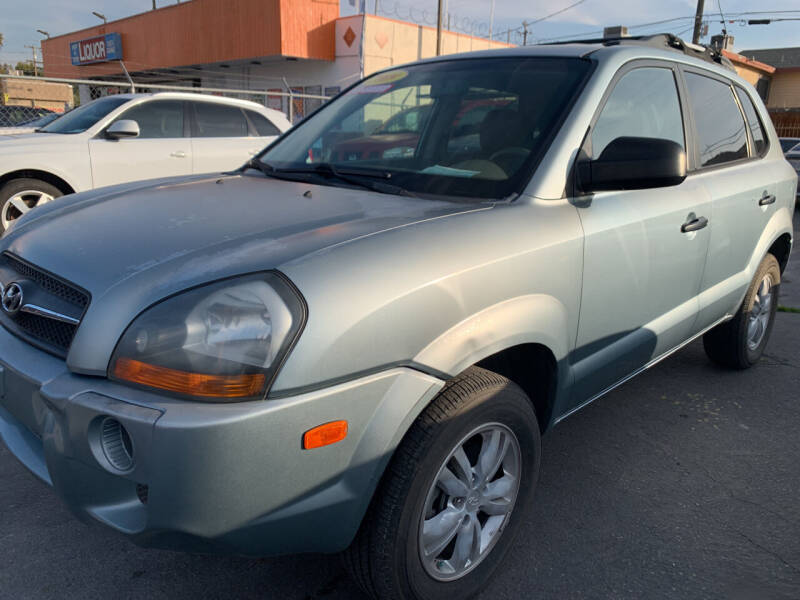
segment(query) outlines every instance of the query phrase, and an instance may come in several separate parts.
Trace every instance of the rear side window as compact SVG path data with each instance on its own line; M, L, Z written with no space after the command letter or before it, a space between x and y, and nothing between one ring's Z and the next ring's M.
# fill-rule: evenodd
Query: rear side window
M248 126L242 110L236 106L206 102L194 102L196 121L196 137L248 137Z
M710 166L722 164L748 157L745 123L739 108L736 102L730 85L715 79L689 72L686 76L687 85L697 131L701 166Z
M263 115L254 111L247 110L247 115L260 137L279 136L281 131L268 119Z
M132 120L136 121L140 129L139 139L170 138L184 138L184 109L182 101L149 101L138 105L124 112L114 121L125 120Z
M764 153L767 148L766 136L763 126L753 103L750 97L745 91L740 88L735 88L745 114L752 135L754 147L754 154L760 156Z

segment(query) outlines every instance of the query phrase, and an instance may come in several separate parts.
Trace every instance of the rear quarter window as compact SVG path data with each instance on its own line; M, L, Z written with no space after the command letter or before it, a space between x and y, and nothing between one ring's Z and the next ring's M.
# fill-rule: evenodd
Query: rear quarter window
M265 116L255 111L250 110L246 110L247 115L260 137L266 137L277 136L281 133L277 126L276 126Z
M760 156L764 154L767 149L768 145L767 139L764 128L757 111L749 95L742 89L737 87L736 92L738 96L746 117L753 141L753 150L754 154Z
M194 102L196 122L196 137L247 137L249 133L249 128L241 108L235 106L223 104L217 104L210 102Z

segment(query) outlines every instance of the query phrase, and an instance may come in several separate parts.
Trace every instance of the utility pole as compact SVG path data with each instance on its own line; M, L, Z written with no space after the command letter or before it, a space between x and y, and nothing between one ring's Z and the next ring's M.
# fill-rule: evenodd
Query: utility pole
M489 39L493 41L493 28L495 8L495 0L491 0L490 20L489 31Z
M697 44L699 43L701 30L704 7L704 0L697 0L697 6L692 39L692 43Z
M38 76L37 58L36 51L36 46L26 45L24 46L27 48L32 48L33 60L34 76Z
M441 55L442 45L442 31L443 9L443 0L438 0L438 7L437 30L436 53L437 56Z
M523 21L523 46L527 46L527 39L529 32L528 23L527 21Z

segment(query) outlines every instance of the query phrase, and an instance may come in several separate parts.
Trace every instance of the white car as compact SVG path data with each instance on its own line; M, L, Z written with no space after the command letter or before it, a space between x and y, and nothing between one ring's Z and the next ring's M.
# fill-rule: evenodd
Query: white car
M103 97L73 110L34 133L0 136L0 234L13 221L33 208L63 195L130 181L231 170L239 167L292 125L282 113L249 101L187 93L157 93L153 94L123 94Z

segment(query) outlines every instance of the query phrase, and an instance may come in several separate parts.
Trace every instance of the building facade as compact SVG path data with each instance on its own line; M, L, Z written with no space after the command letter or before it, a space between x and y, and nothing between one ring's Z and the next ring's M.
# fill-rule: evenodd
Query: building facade
M773 121L779 134L783 137L800 137L800 47L753 50L744 50L740 54L747 59L771 66L773 70L769 78L767 93L763 96Z
M277 94L284 92L331 96L363 77L383 68L436 55L436 29L373 15L339 16L339 0L191 0L43 40L44 76L77 79L124 80L123 63L137 84L175 85L205 88L275 92L266 96L268 105L286 111L289 98ZM451 53L509 46L505 43L445 30L442 40L442 53ZM321 103L320 99L293 100L293 116L300 118Z

